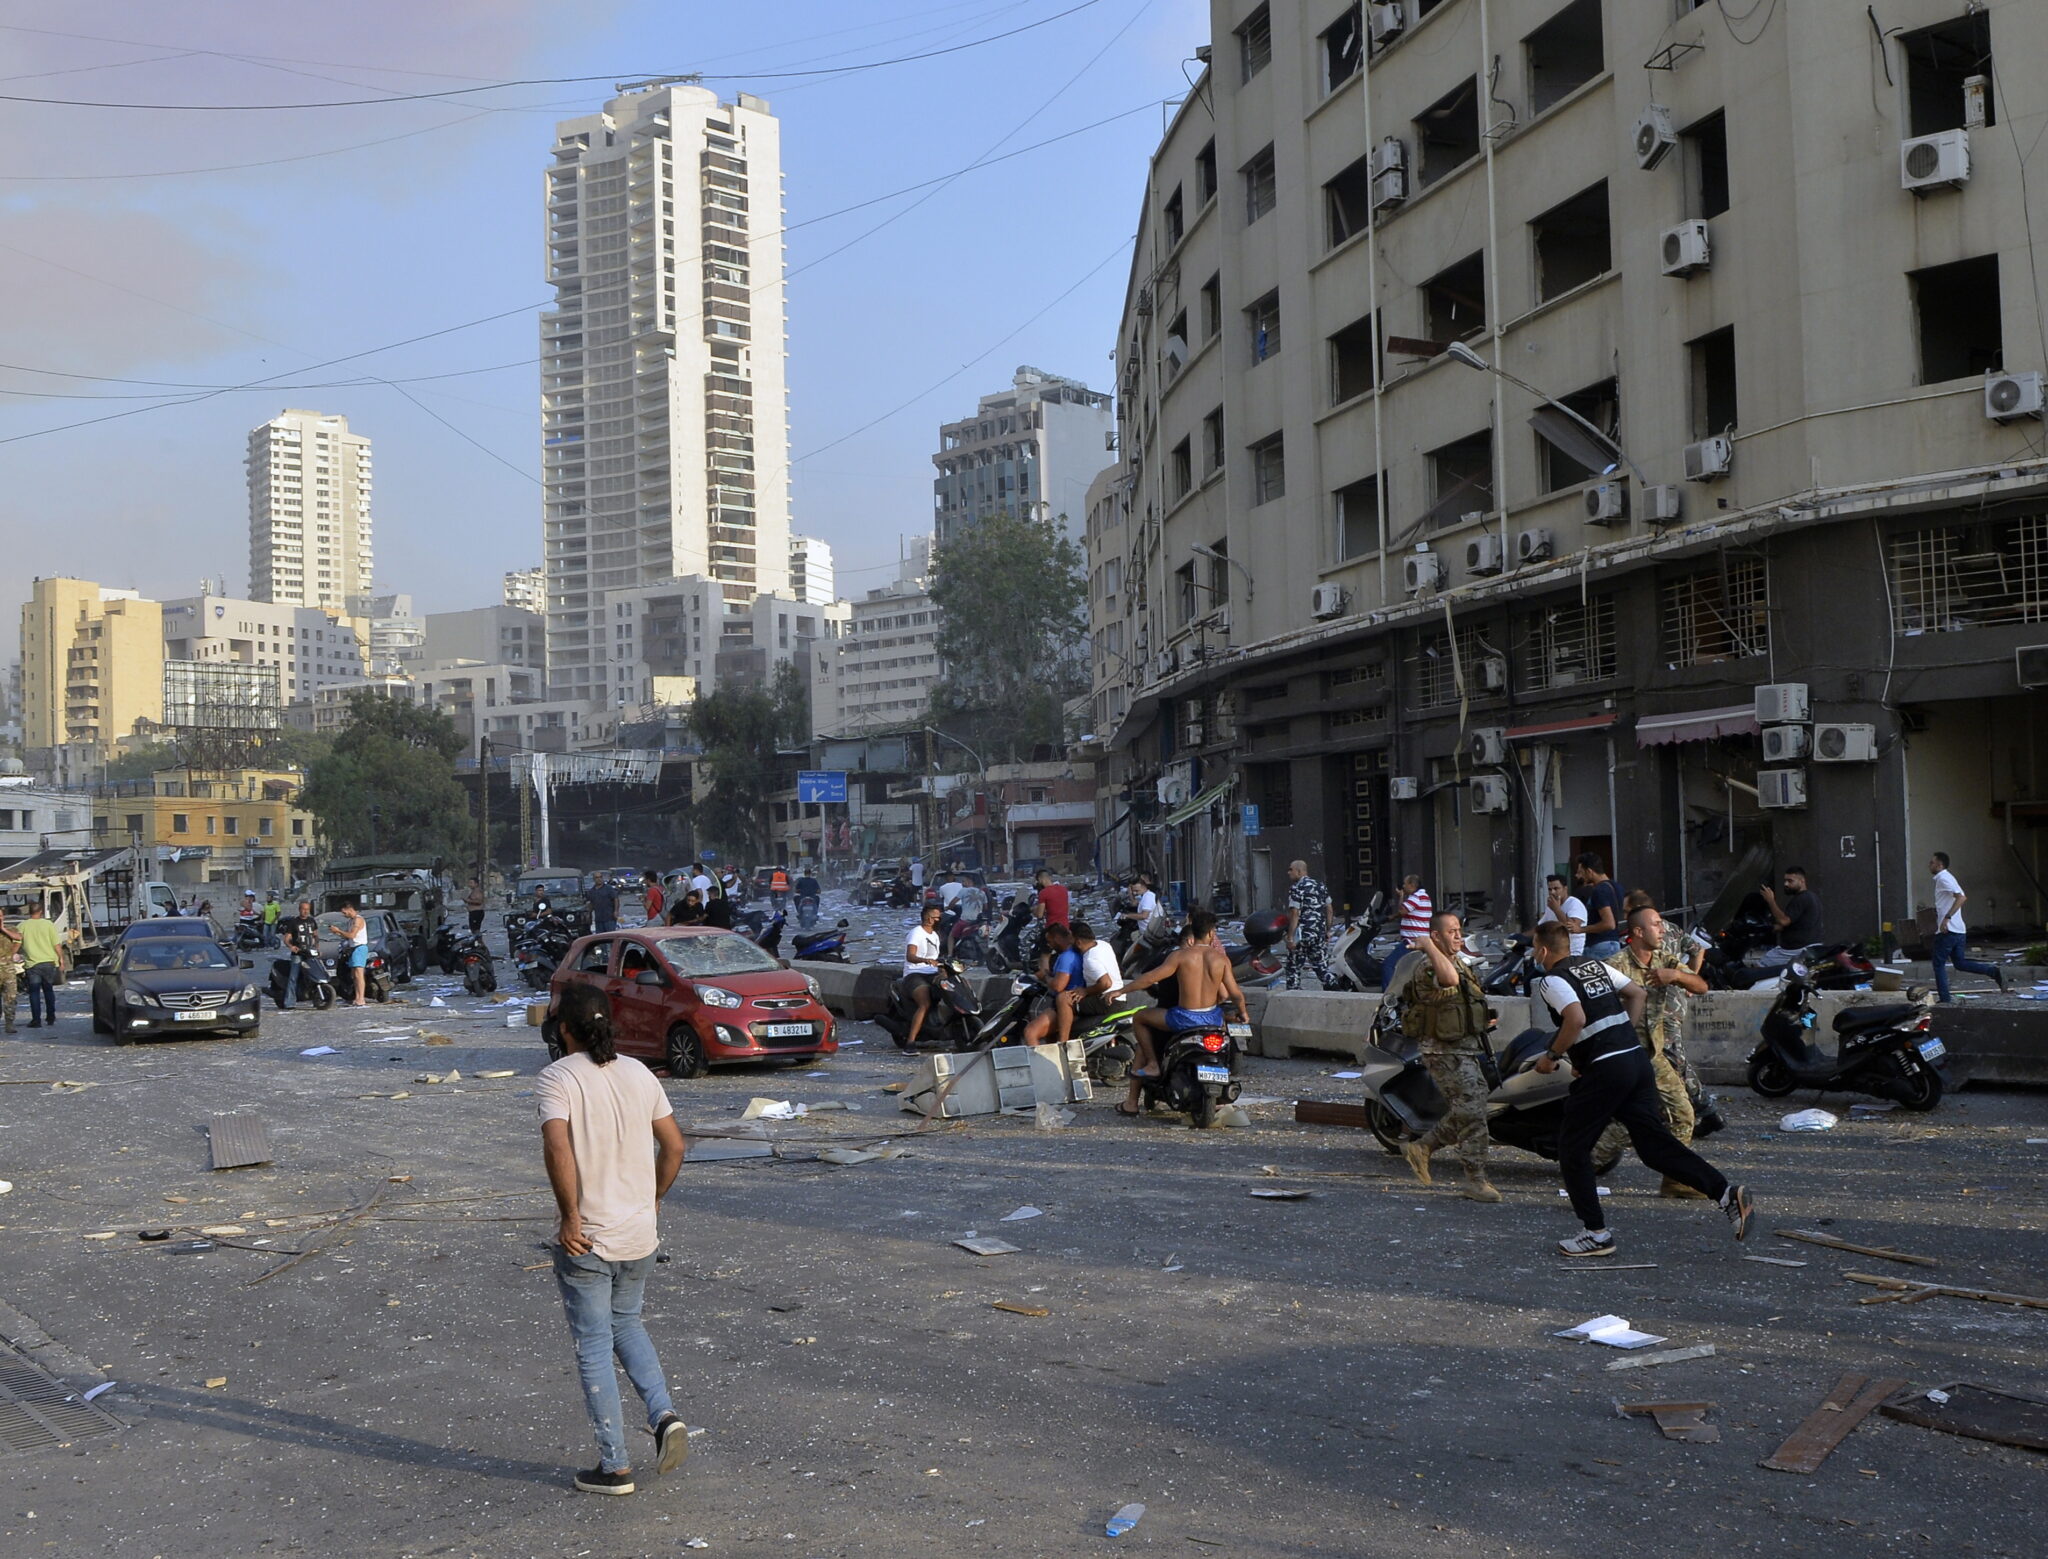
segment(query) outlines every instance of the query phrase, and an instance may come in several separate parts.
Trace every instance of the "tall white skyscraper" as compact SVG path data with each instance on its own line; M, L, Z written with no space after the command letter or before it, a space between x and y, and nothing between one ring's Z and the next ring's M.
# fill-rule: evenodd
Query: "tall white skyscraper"
M819 538L793 535L790 539L790 593L796 600L813 605L827 605L835 599L835 572L831 547Z
M259 602L346 610L349 597L370 594L372 586L372 466L370 438L350 431L346 416L289 409L250 432L246 462L250 509L250 598Z
M556 308L542 317L547 635L551 697L615 701L633 672L609 653L608 593L692 574L716 579L735 615L762 592L787 593L789 565L785 340L779 126L765 101L742 93L729 105L701 86L652 84L625 91L597 114L560 123L546 183L548 278L556 289Z

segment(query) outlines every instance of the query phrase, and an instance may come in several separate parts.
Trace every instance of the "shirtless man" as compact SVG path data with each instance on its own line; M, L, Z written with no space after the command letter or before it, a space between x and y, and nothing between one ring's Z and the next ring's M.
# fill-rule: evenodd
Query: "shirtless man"
M1147 974L1108 994L1112 1003L1170 977L1177 979L1180 1006L1142 1011L1134 1019L1138 1052L1125 1102L1118 1106L1118 1113L1131 1117L1142 1113L1140 1080L1158 1077L1158 1050L1152 1034L1169 1035L1191 1029L1212 1028L1223 1023L1222 1004L1226 999L1235 1005L1239 1022L1249 1022L1245 999L1232 974L1229 957L1215 941L1216 916L1208 910L1196 910L1189 918L1186 941Z

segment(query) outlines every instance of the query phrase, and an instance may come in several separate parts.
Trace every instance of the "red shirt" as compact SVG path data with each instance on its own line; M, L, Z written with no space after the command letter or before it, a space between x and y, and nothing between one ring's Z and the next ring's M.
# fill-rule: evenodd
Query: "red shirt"
M658 921L662 915L665 902L665 897L659 885L650 884L645 891L645 914L650 921Z
M1070 917L1070 894L1066 886L1051 884L1038 889L1038 897L1045 910L1045 923L1067 925Z

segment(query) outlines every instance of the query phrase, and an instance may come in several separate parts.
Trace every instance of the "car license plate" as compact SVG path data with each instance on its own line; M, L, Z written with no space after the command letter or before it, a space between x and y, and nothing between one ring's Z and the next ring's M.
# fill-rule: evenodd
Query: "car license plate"
M1226 1083L1230 1081L1231 1075L1229 1068L1221 1066L1197 1065L1196 1070L1197 1081L1205 1083Z
M1941 1059L1946 1053L1946 1047L1944 1042L1938 1038L1930 1038L1919 1043L1919 1051L1923 1058L1931 1061Z
M200 1009L175 1012L174 1017L176 1021L197 1022L213 1022L218 1020L218 1014L215 1009Z
M814 1031L813 1025L806 1023L776 1023L763 1025L761 1031L763 1038L810 1037Z
M1251 1024L1246 1023L1235 1023L1227 1025L1227 1035L1234 1040L1249 1040L1252 1032Z

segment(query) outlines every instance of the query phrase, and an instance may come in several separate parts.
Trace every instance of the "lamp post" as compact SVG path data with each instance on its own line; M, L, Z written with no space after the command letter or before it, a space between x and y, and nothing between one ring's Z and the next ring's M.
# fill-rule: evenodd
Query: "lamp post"
M1650 484L1644 472L1615 440L1566 404L1494 363L1489 362L1463 341L1452 341L1444 347L1445 354L1464 366L1493 374L1520 388L1543 404L1557 410L1574 422L1595 440L1596 446L1611 453L1615 457L1600 474L1608 475L1625 463L1640 486L1647 488Z
M1254 591L1254 579L1249 569L1235 558L1207 544L1193 543L1190 548L1191 552L1237 569L1245 578L1245 596L1248 608L1252 600Z
M957 746L976 762L979 771L984 795L988 793L987 765L979 753L962 741L928 725L921 728L926 733ZM938 829L934 826L930 831L934 837L928 842L936 850ZM994 820L993 805L991 799L991 824Z

